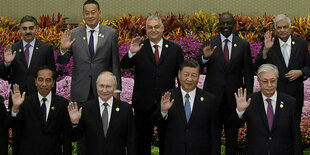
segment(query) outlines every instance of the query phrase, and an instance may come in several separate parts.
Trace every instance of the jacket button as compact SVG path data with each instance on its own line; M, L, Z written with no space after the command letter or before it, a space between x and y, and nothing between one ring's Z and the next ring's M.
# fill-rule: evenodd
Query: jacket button
M267 138L270 140L272 140L272 137Z

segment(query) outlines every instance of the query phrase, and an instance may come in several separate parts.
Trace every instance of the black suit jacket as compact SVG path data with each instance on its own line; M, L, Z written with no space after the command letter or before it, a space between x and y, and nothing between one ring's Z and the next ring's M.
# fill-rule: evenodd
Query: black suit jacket
M187 124L185 113L182 95L180 88L176 88L171 90L171 100L174 99L174 103L168 112L168 117L166 120L162 118L160 108L154 112L153 117L154 121L159 123L160 126L164 128L166 135L164 145L164 155L220 155L220 139L218 113L218 109L216 101L214 96L209 93L202 90L196 87L196 94L192 111L190 119Z
M113 102L112 111L109 126L106 137L104 135L103 128L98 99L86 102L83 104L82 117L77 127L73 129L72 137L74 141L79 140L83 135L85 138L85 153L88 155L135 155L135 140L133 114L131 106L127 103L113 98Z
M231 54L231 58L229 64L226 64L222 48L222 44L220 35L210 37L211 41L211 47L217 46L217 47L212 56L208 60L206 64L202 65L202 50L198 55L197 60L202 66L206 65L207 71L204 86L204 90L208 91L216 96L219 103L222 103L222 101L225 97L227 103L231 109L236 109L236 104L234 94L238 88L243 87L247 89L247 92L251 93L253 90L254 77L253 77L251 53L249 43L245 40L242 39L237 36L233 35L232 47Z
M274 64L278 67L279 73L278 85L277 90L288 94L294 97L297 102L297 106L301 109L303 105L304 101L304 86L303 81L307 79L310 75L310 58L308 49L306 41L300 38L295 36L291 36L292 41L291 46L291 54L288 67L286 67L284 59L282 54L280 45L278 37L275 37L273 46L269 51L266 59L263 59L262 54L263 46L259 55L257 55L256 60L254 64L254 70L257 71L258 67L263 64L268 63ZM291 70L302 70L303 75L292 82L289 81L284 75Z
M34 92L34 94L27 96L24 102L21 106L17 115L17 117L11 117L11 121L13 122L15 128L21 133L20 136L19 154L46 155L66 155L71 154L71 141L70 139L71 125L67 108L68 104L67 100L59 96L53 94L49 113L47 122L45 123L41 109L38 94Z
M154 107L154 103L158 103L160 101L161 93L162 93L176 87L175 86L175 80L178 74L179 66L183 63L184 59L181 48L179 45L170 41L163 39L163 45L162 50L159 61L157 65L153 51L148 38L147 40L143 41L144 46L142 48L138 53L131 58L128 57L128 53L122 58L121 63L121 68L126 68L124 69L135 67L135 77L133 93L132 102L133 107L138 109L145 110L149 110Z
M297 122L296 107L296 100L292 97L282 93L278 92L277 95L276 108L273 123L272 129L270 132L269 128L268 121L261 92L257 92L252 94L248 95L248 98L251 98L251 102L249 107L248 107L243 115L242 119L239 118L236 112L233 114L231 124L237 126L242 126L246 120L247 124L247 132L245 154L248 155L262 155L268 152L272 155L302 155L301 144L301 137L299 125Z
M12 52L16 51L16 55L14 60L12 61L10 66L8 67L4 67L4 63L1 64L0 68L4 75L4 79L8 79L8 75L10 75L9 83L13 84L17 83L18 84L21 91L22 92L26 91L27 95L37 92L37 90L35 84L35 73L37 69L38 66L43 65L47 65L53 68L53 69L57 68L55 66L54 53L51 45L48 44L37 39L36 38L35 44L33 49L33 53L30 64L29 68L28 69L27 65L24 52L23 42L19 41L13 44L12 47Z
M3 155L7 155L8 153L8 125L7 127L8 119L7 112L6 108L4 104L4 100L2 96L0 96L0 154Z

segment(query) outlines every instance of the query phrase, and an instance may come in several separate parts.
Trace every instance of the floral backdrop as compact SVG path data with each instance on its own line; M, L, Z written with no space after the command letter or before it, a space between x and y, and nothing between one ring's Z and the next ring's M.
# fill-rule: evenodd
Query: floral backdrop
M216 13L207 14L201 10L193 15L175 14L172 13L167 15L161 14L157 14L162 18L165 28L164 37L179 44L182 48L185 59L191 59L196 57L203 39L219 34L217 28L218 21ZM274 31L274 20L275 16L265 14L261 16L256 16L252 17L239 14L235 14L234 18L236 22L236 26L233 33L249 41L251 49L253 63L256 57L259 52L262 45L263 34L268 30ZM128 13L111 20L102 20L102 24L110 26L116 29L118 33L120 58L124 56L129 49L129 45L134 35L138 34L145 39L145 26L147 17L137 16L129 14ZM53 46L56 61L61 37L65 29L71 29L84 23L84 21L78 24L67 24L66 21L68 18L59 13L55 16L43 15L39 17L39 30L36 37L39 39L49 43ZM0 63L3 62L3 49L7 46L21 39L18 22L15 20L11 20L6 17L0 16ZM73 57L66 65L56 64L58 76L57 83L57 94L70 100L71 77L73 62ZM305 86L305 98L301 126L303 147L307 149L310 145L310 81L309 79L304 82ZM305 39L308 43L308 47L310 47L310 15L303 17L298 17L292 18L292 33ZM134 69L122 70L122 83L123 89L121 93L121 100L131 103L131 99L133 87ZM0 95L4 96L6 105L8 102L9 90L10 86L8 82L0 79ZM239 141L240 144L244 144L246 132L246 127L240 128ZM202 88L205 76L201 75L198 87ZM257 79L253 90L259 91Z

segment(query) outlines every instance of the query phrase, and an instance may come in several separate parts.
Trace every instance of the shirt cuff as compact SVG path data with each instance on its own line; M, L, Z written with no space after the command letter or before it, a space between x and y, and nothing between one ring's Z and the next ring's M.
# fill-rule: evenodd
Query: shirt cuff
M240 120L241 119L243 118L243 115L245 111L239 112L237 108L236 109L237 114Z
M114 89L114 93L121 93L121 90L116 89L115 91Z
M5 67L9 67L11 64L11 63L4 62Z
M161 112L161 114L164 120L167 120L168 116L168 112Z
M131 58L137 53L132 53L129 49L128 53L128 57Z
M11 110L11 115L12 117L16 117L19 111L15 112L17 113L13 112L13 110Z
M202 62L203 64L207 63L209 59L204 59L203 55L202 58Z

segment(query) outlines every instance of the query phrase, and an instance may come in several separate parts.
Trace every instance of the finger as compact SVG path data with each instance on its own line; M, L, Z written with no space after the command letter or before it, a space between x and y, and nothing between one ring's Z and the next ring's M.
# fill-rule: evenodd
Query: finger
M142 48L144 44L143 43L139 45L139 48Z
M244 95L246 98L247 92L246 87L244 90Z
M82 113L82 108L84 107L80 107L79 112L80 113Z
M238 100L238 97L236 91L234 94L236 100Z
M247 103L249 106L251 102L251 98L249 98L247 102Z
M71 45L76 39L77 38L73 38L71 42L70 41Z
M24 100L26 93L27 92L23 92L22 97L23 101Z
M170 103L172 106L174 103L174 99L172 99Z
M16 51L13 52L13 57L15 57L16 53Z
M217 47L218 46L214 46L212 50L213 53L216 49Z

